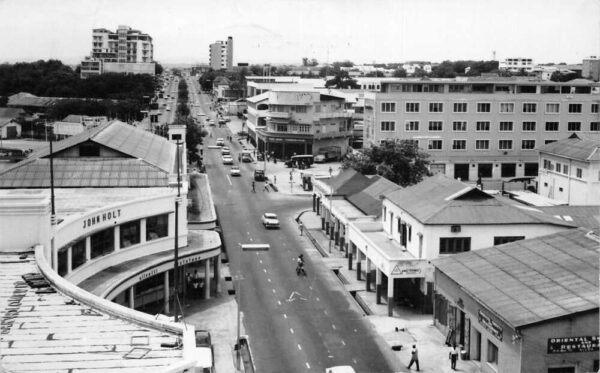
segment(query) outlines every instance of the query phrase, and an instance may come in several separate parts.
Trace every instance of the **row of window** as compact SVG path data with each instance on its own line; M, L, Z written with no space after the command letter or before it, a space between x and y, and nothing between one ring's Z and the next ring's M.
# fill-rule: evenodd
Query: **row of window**
M435 151L443 150L443 140L437 139L428 139L427 149ZM453 139L451 143L451 150L467 150L467 139ZM480 139L475 141L475 150L490 150L491 139ZM497 150L513 150L513 140L507 139L502 139L498 141ZM536 146L536 140L529 139L521 140L521 150L533 150ZM550 143L556 140L548 140Z
M421 130L420 120L406 120L404 128L405 132L416 132ZM497 129L500 132L514 132L516 124L512 121L499 121ZM468 121L452 121L452 132L464 132L468 131ZM491 128L491 121L475 121L475 132L490 132ZM380 121L380 131L385 132L396 132L396 121ZM538 130L537 122L533 121L523 121L521 124L521 132L534 132ZM428 131L433 132L442 132L444 129L444 121L428 121ZM577 132L582 131L582 122L573 122L567 122L567 131L572 132ZM558 132L560 127L560 122L545 122L545 132ZM600 132L600 122L589 122L589 132Z
M115 240L114 227L111 227L95 233L90 236L90 258L93 259L110 253L115 250ZM141 242L141 220L136 220L119 225L120 231L119 240L120 248L126 248ZM146 241L151 241L160 238L168 236L168 214L146 217ZM71 250L71 263L72 269L78 268L86 262L86 238L82 238L70 246ZM60 249L58 253L58 273L62 276L69 272L68 265L68 252L69 246Z
M471 237L440 237L439 254L452 254L464 252L471 250ZM494 236L494 246L516 241L525 239L525 236Z
M511 102L499 103L498 113L516 113L516 104ZM397 108L397 102L381 102L380 112L385 113L395 113ZM405 102L405 113L417 113L421 112L421 102ZM428 113L444 113L444 102L430 102L428 105ZM580 103L567 103L567 109L568 113L577 114L584 112L584 104ZM468 103L464 102L456 102L452 104L452 113L468 113ZM521 113L538 113L538 103L521 103ZM545 114L560 114L560 103L545 103ZM492 103L486 102L475 103L477 113L490 113L492 109ZM599 103L590 103L589 113L599 113Z
M549 160L545 159L543 159L543 163L542 168L549 171L553 171L567 175L569 175L569 165L558 162L553 162ZM575 177L580 178L584 177L583 176L583 172L582 168L576 168L575 171Z

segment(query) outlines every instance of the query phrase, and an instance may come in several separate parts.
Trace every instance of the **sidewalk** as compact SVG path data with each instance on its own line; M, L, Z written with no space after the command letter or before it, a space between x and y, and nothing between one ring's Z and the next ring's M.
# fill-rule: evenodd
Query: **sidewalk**
M312 242L323 257L323 261L335 272L348 292L355 293L354 297L363 310L376 331L385 342L391 354L395 356L396 364L393 369L398 372L408 372L407 366L411 358L410 351L413 344L417 344L421 372L454 372L450 367L449 353L450 349L445 343L445 337L433 324L432 314L422 314L408 307L395 307L393 311L394 317L388 317L386 300L382 297L382 304L376 304L376 296L373 283L371 291L367 291L364 272L361 280L357 280L356 268L354 265L352 270L348 270L348 260L343 252L331 242L331 253L329 249L330 240L321 229L321 217L309 210L300 214L298 221L303 224L306 237ZM477 362L458 360L456 371L474 373L482 371ZM402 345L402 349L398 351L392 351L392 346Z

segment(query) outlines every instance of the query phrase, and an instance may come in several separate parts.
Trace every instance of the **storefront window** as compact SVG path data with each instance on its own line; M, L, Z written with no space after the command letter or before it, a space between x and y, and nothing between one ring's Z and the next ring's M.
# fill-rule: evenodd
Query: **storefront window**
M62 276L66 275L68 272L68 247L67 247L60 249L58 252L58 273L61 277Z
M114 228L110 228L91 235L91 258L94 258L105 255L113 251L114 251Z
M85 247L86 249L86 241L87 240L83 239L74 244L71 248L72 252L72 269L74 269L82 265L86 262Z
M140 243L140 221L138 220L122 224L120 227L120 247L124 248Z
M163 237L168 236L168 213L167 214L155 216L146 218L146 240L149 241Z
M491 364L497 365L498 363L498 347L488 340L487 355L487 362Z

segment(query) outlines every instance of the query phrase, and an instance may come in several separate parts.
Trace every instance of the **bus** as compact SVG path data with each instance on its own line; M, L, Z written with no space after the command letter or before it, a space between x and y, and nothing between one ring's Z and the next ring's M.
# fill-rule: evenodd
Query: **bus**
M28 155L32 153L33 149L26 149L12 148L0 147L0 160L5 160L18 162L28 157Z
M285 162L285 164L288 168L292 168L293 167L302 169L305 168L309 168L314 162L314 156L312 155L295 155Z

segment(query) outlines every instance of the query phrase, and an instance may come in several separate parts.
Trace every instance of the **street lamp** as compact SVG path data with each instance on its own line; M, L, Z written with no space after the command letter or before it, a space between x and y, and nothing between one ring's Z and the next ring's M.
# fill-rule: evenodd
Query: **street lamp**
M334 187L330 186L329 203L329 217L332 227L333 225L333 221L332 216L333 218L332 209L332 204L333 188ZM332 239L331 236L332 236L331 232L328 232L329 240L329 254L331 254ZM330 169L330 176L331 174L331 167Z
M241 335L240 331L241 325L241 281L243 279L239 270L237 272L236 279L238 287L236 292L237 298L237 324L236 355L237 367L239 371L241 367L241 348L240 339ZM242 252L247 251L253 251L257 252L262 251L267 251L271 248L269 244L239 244Z

